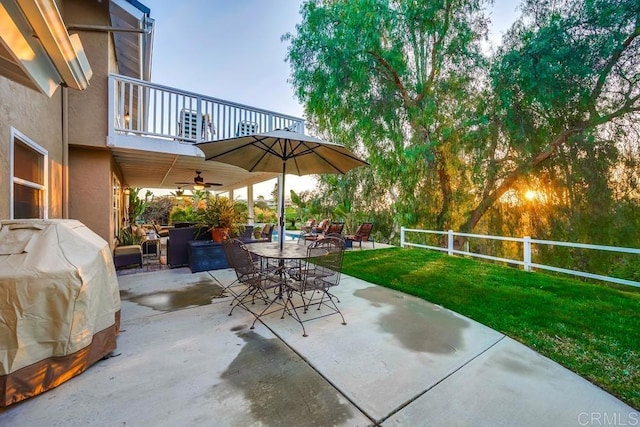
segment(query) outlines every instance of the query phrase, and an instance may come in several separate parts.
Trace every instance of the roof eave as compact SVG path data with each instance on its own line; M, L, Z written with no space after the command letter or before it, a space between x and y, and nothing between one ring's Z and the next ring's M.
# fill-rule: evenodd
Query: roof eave
M71 35L67 32L66 27L54 0L16 0L19 6L34 32L59 74L63 83L68 87L79 90L87 89L92 74L92 70L88 61L78 34Z

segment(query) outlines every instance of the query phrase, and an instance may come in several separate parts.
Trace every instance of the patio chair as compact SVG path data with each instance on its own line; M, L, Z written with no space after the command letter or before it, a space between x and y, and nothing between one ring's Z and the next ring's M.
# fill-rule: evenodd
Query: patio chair
M203 142L211 139L211 133L215 134L215 131L212 132L212 126L209 114L202 114L200 130L198 130L197 123L198 116L196 111L185 109L180 110L180 118L178 124L178 132L179 138L192 141L196 141L199 134Z
M344 228L344 222L332 222L325 232L325 238L327 235L331 235L335 236L336 235L341 236L343 232Z
M332 288L339 285L341 274L344 251L344 241L338 237L326 237L313 242L308 249L309 253L315 249L321 248L327 250L327 255L315 258L308 257L300 271L299 280L291 280L286 283L288 291L287 304L291 306L290 314L301 324L303 331L303 336L307 336L304 323L308 321L336 314L340 315L343 325L347 325L345 319L336 303L341 301L329 291ZM302 308L304 317L312 306L317 306L318 312L323 307L331 311L311 318L302 318L297 310ZM293 293L301 296L302 305L296 306L293 302Z
M241 120L237 125L236 136L243 136L255 134L259 131L259 127L258 123L244 120Z
M260 234L260 238L259 239L264 241L271 242L273 237L274 224L268 223L262 227Z
M313 228L316 224L316 223L315 219L311 218L305 224L301 226L301 232L306 233L311 233L313 229Z
M299 244L302 240L304 242L306 237L309 236L313 235L313 229L316 225L316 223L315 219L309 219L305 224L301 226L301 228L300 232L298 236L298 242Z
M234 270L236 274L236 279L228 285L224 286L223 290L230 291L234 298L230 305L232 305L236 301L237 295L231 288L244 285L240 278L242 274L235 268L236 262L236 258L240 258L242 251L242 245L237 242L236 243L236 239L228 239L223 241L222 246L224 255L227 262L228 266Z
M374 240L373 240L370 235L373 227L373 223L369 222L364 222L359 226L354 234L345 236L345 240L355 242L359 242L359 247L362 247L362 241L371 241L374 248L375 246Z
M299 236L299 241L304 239L305 245L307 241L315 241L322 237L327 232L330 225L330 219L324 219L316 226L312 226L311 232Z
M313 226L312 229L313 232L319 234L325 233L329 225L330 221L329 219L324 219L320 221L320 222L317 226Z
M242 227L242 231L239 236L238 239L244 242L250 242L254 240L254 226L252 225L243 225Z
M277 272L271 271L261 271L242 242L237 239L228 239L223 244L225 256L230 267L233 268L238 279L224 289L230 290L235 296L230 305L233 306L228 315L231 316L235 308L239 306L256 316L250 328L254 329L255 323L261 316L266 315L273 304L282 299L282 281ZM258 313L250 309L247 304L250 299L252 305L255 304L256 299L262 300L267 306ZM231 291L231 286L246 285L246 289L239 293ZM274 296L270 298L268 294L268 290L274 290Z

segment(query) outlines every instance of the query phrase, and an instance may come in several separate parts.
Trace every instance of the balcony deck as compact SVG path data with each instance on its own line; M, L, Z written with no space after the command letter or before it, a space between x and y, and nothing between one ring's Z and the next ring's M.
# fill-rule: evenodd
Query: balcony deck
M213 162L205 162L201 152L194 144L207 141L214 141L254 133L283 129L304 133L304 119L148 82L119 75L110 75L109 80L109 131L107 144L124 173L127 183L132 187L175 188L175 182L191 179L196 169L203 170L204 180L222 182L221 190L237 188L268 179L278 175L267 173L249 173L235 167Z

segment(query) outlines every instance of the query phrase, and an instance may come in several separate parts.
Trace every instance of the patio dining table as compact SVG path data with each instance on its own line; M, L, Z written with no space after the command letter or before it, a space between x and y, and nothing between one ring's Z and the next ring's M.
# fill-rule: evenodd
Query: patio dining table
M248 251L262 258L284 260L301 260L310 257L319 257L327 254L327 250L321 248L309 249L307 246L298 244L295 242L285 242L283 248L281 249L277 241L272 243L253 243L245 244Z
M281 249L278 242L271 243L251 243L245 245L249 252L259 257L264 262L268 263L270 259L277 260L279 269L283 276L287 273L285 266L292 267L300 267L303 260L324 256L329 252L325 249L319 248L310 248L304 245L297 244L296 242L286 242Z

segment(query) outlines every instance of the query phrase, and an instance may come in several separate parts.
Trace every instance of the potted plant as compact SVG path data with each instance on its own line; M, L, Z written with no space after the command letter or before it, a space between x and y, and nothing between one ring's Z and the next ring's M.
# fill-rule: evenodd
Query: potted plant
M133 231L131 227L125 227L120 229L117 237L118 245L120 246L137 245L141 244L144 239L144 235L139 234Z
M226 197L214 196L208 198L205 209L199 209L199 225L208 227L212 234L212 240L215 242L220 242L228 236L239 235L241 226L247 221L246 216L235 202Z

